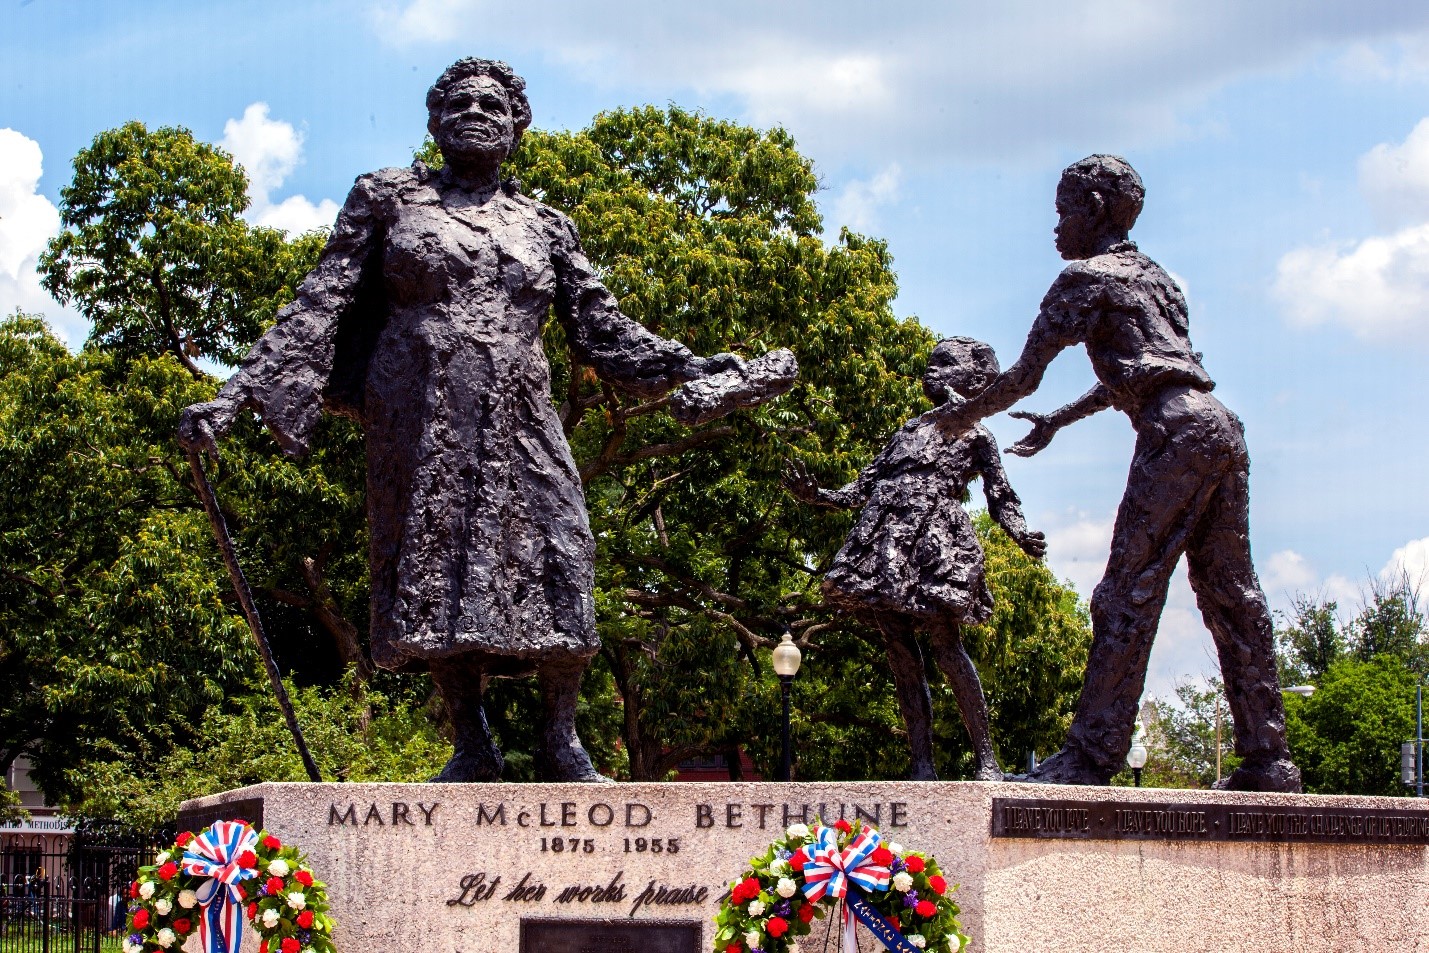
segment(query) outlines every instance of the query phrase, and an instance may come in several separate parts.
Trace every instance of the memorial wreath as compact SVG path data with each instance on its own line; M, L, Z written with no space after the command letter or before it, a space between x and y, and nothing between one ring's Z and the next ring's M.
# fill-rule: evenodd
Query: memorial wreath
M128 934L123 943L123 953L177 953L189 935L198 930L205 953L238 953L245 921L253 925L259 936L259 953L335 953L325 885L314 877L298 850L265 831L257 831L244 821L218 821L198 835L184 831L170 848L158 854L154 865L142 867L129 889Z
M950 889L935 859L892 842L885 844L877 830L863 824L858 831L844 819L831 826L794 824L761 855L756 856L740 881L733 883L716 918L715 953L783 953L796 949L796 938L810 934L812 922L835 910L842 919L843 948L848 953L856 952L855 921L863 923L885 948L903 953L959 951L968 942L958 923L959 908L948 895Z

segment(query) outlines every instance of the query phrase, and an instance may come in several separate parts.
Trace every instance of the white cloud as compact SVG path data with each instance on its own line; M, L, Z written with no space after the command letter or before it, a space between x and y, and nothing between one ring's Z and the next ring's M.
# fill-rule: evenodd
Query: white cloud
M902 169L897 163L891 163L868 180L849 180L834 200L826 225L828 231L835 235L840 227L845 226L856 232L869 233L875 229L878 209L898 200Z
M1422 337L1429 328L1429 224L1420 224L1383 236L1374 236L1358 242L1294 249L1280 258L1273 291L1290 323L1303 326L1341 325L1362 339Z
M4 128L0 130L0 313L11 314L16 310L45 316L55 330L73 347L82 343L88 332L84 319L71 309L62 308L40 285L36 265L47 244L60 230L59 210L37 188L42 172L42 150L37 142L12 129Z
M1295 594L1311 590L1319 581L1319 577L1304 556L1292 550L1284 550L1272 554L1259 567L1263 590L1271 601L1293 598Z
M1399 226L1429 221L1429 117L1418 123L1402 144L1381 143L1359 158L1358 171L1361 191L1381 221L1388 226Z
M1068 513L1061 521L1046 531L1048 547L1046 561L1058 578L1069 580L1082 598L1089 600L1095 586L1102 576L1108 559L1113 525L1112 518L1096 519L1083 512Z
M1380 573L1380 578L1388 582L1394 582L1406 577L1411 586L1418 587L1429 599L1429 537L1409 541L1395 550Z
M269 118L269 105L256 101L246 108L241 119L230 119L225 123L223 140L219 143L244 169L248 176L250 204L246 217L256 225L282 229L292 235L333 225L339 209L330 198L316 204L302 195L291 196L275 204L270 196L302 162L304 136L289 123Z
M1429 339L1429 218L1429 117L1420 121L1401 144L1379 143L1357 160L1360 190L1382 224L1397 230L1355 241L1322 244L1294 249L1281 257L1272 291L1289 322L1299 326L1340 325L1363 339Z
M1285 0L1165 0L1154 5L1133 0L1013 0L1007 3L925 2L878 7L853 0L728 1L720 4L672 4L656 0L593 4L571 0L534 0L517 4L486 0L376 0L373 26L381 36L398 45L437 44L456 52L482 48L499 36L515 51L564 63L584 81L640 90L657 101L685 89L742 100L751 121L784 124L816 155L873 154L884 160L918 154L934 161L949 154L1004 160L1013 153L1112 146L1119 149L1184 133L1187 114L1212 93L1248 75L1286 67L1333 45L1383 44L1429 30L1429 7L1400 0L1365 0L1346 10L1343 4L1303 4Z

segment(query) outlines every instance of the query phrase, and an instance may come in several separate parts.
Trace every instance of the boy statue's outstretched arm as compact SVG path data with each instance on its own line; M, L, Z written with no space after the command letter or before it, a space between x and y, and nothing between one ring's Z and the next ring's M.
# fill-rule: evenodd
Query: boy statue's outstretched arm
M1048 415L1017 411L1009 415L1030 422L1033 426L1029 434L1006 451L1017 456L1030 457L1046 448L1060 429L1112 406L1111 394L1100 382L1079 398Z

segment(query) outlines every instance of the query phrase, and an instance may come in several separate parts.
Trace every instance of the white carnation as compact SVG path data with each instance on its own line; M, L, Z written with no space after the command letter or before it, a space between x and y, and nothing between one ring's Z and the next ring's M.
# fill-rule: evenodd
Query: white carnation
M306 899L304 893L300 891L295 891L287 894L286 900L289 906L296 911L301 911L306 905Z
M748 910L749 916L758 917L763 913L766 907L765 903L757 899L749 903Z
M193 909L197 904L197 899L196 892L192 890L186 889L180 892L178 896L178 902L181 907L185 909Z
M744 939L747 946L751 949L758 947L761 935L759 930L751 930L744 933Z
M271 929L277 926L280 920L280 914L276 909L270 908L263 911L262 916L262 923L265 928Z
M290 871L288 864L282 858L276 858L267 866L267 871L271 876L282 877L287 876Z
M123 953L141 953L142 949L142 945L133 943L126 938L122 945Z
M921 949L926 947L926 938L920 934L908 934L905 938L911 945Z
M171 947L177 940L177 936L172 929L166 927L158 930L155 937L155 941L162 947L167 948Z
M142 899L147 900L152 898L155 892L155 884L151 881L145 881L140 884L139 895Z
M156 865L162 865L168 862L171 856L169 852L165 851L159 853L156 858Z
M913 877L905 871L901 871L892 877L892 885L897 891L905 893L913 887Z
M791 878L781 878L778 882L776 889L777 893L783 898L790 898L797 892L797 884Z
M166 898L160 898L154 902L154 908L157 913L162 916L167 916L172 910L172 902Z
M786 830L786 835L791 838L805 839L809 837L809 830L808 826L802 823L797 823L789 826Z
M890 842L887 846L890 851L897 855L901 855L903 852L903 848L898 842Z

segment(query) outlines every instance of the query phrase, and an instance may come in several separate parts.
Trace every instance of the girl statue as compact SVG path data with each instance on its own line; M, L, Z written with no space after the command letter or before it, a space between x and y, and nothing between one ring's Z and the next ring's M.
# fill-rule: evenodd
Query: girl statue
M983 554L971 520L962 505L970 481L981 476L990 514L1020 548L1035 559L1045 554L1044 535L1027 529L1018 498L1009 485L995 440L981 425L952 440L935 426L932 410L907 422L855 481L838 490L821 489L799 462L791 463L784 483L793 497L813 505L861 509L859 519L823 579L824 598L881 630L912 752L912 780L937 780L933 761L931 699L916 632L925 631L936 662L951 684L972 745L978 781L1003 779L990 737L987 712L979 677L961 639L961 626L986 622L994 605L985 578ZM960 336L943 341L932 351L923 382L925 394L938 406L947 401L950 393L962 398L977 393L999 374L999 365L990 345Z

